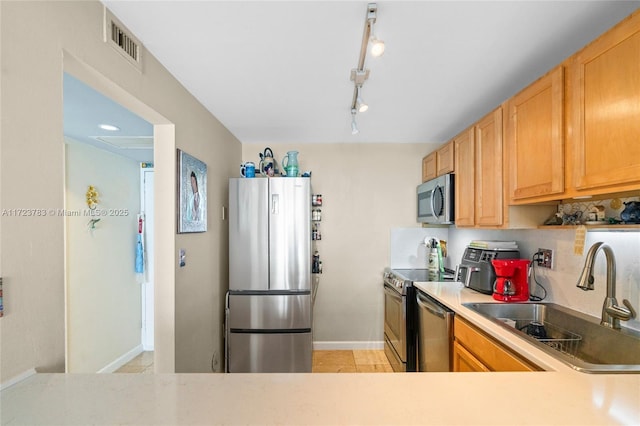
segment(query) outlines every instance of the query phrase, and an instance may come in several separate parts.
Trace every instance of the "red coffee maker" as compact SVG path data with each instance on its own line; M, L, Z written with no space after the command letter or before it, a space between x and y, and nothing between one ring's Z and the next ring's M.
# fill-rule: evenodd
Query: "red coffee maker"
M528 273L528 267L531 261L524 259L495 259L491 261L496 274L496 279L493 286L493 299L506 302L521 302L529 300Z

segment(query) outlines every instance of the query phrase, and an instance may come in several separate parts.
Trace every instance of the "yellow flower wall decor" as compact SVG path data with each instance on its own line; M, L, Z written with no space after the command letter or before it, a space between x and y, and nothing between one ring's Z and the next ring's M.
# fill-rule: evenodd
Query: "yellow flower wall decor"
M96 208L99 201L98 198L98 193L94 186L90 185L89 184L86 194L86 202L90 210L91 209L92 210Z

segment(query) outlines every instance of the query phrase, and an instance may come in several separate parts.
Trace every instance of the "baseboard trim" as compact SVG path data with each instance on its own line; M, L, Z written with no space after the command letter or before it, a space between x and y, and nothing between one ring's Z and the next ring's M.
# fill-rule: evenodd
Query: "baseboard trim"
M0 384L0 391L8 388L32 376L36 374L36 372L35 368L31 368L17 375Z
M316 350L380 350L384 349L384 341L313 341L313 349Z
M143 348L142 344L140 344L101 369L97 371L98 374L105 373L112 373L114 372L127 363L143 352Z

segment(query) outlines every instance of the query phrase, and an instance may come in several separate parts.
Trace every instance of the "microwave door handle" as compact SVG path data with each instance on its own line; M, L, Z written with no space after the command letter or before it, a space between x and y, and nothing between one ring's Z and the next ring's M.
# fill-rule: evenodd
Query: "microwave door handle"
M436 185L431 192L430 202L430 206L432 214L432 215L434 218L438 218L437 214L436 216L435 205L435 197L437 192L438 186L439 185Z
M444 187L441 186L436 184L432 192L431 203L431 207L433 214L434 218L440 219L440 215L436 213L435 203L437 195L441 198L441 202L444 206Z

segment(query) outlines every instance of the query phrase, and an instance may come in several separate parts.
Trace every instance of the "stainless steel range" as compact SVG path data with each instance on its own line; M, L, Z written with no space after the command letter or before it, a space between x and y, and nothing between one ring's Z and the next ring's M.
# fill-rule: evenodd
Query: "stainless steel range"
M384 290L384 347L385 353L394 371L401 372L416 372L417 357L416 340L416 305L415 288L412 281L426 281L427 270L401 269L393 270L386 267L383 280ZM422 270L425 274L417 279L416 275L420 275Z

